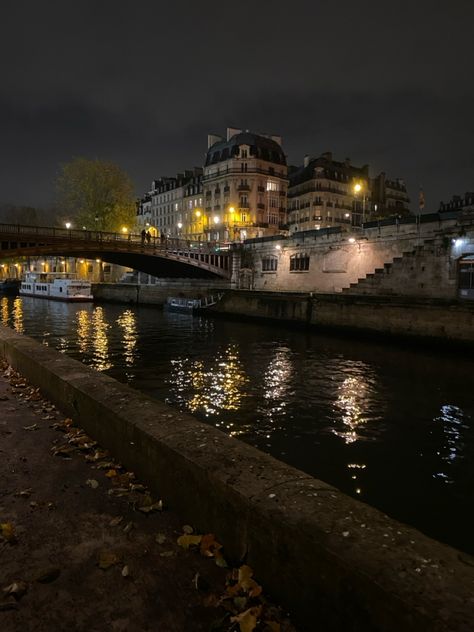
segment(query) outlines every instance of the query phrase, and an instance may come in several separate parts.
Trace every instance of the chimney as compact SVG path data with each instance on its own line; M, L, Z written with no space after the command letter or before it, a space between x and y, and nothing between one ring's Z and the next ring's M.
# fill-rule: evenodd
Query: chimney
M208 134L208 149L214 144L218 142L220 142L224 140L222 136L217 135L213 134Z
M305 168L308 167L309 163L309 159L310 159L308 154L307 153L304 157L304 166Z
M241 129L229 127L228 129L227 127L227 140L228 142L231 138L237 134L241 133L242 131Z

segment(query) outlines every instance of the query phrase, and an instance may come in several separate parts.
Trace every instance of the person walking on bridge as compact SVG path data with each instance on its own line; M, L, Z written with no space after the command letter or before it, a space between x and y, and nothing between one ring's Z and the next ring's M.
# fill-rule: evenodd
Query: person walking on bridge
M142 229L141 234L141 244L143 245L145 242L146 237L147 233L145 229Z
M151 235L150 231L147 231L146 234L146 238L147 244L150 244L151 240Z

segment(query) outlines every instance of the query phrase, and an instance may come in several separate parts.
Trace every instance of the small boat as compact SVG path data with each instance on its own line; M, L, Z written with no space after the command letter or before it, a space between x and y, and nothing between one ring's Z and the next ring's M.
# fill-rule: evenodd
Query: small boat
M19 293L22 296L30 296L32 297L71 302L88 302L93 300L90 282L78 279L76 274L72 273L58 273L28 272L21 283Z
M14 296L18 294L21 281L19 279L11 278L7 278L0 282L0 294L8 295L12 295Z
M193 313L199 308L201 303L200 299L193 299L183 298L169 297L164 307L168 311L174 312Z
M169 297L164 307L168 311L188 313L194 313L202 311L216 304L222 297L224 293L220 293L216 296L208 296L201 299L193 299L177 297Z

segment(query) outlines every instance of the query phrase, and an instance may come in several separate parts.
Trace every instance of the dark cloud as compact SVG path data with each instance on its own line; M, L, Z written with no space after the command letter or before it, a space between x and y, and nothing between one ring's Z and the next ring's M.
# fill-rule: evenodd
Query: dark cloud
M303 155L332 150L336 155L407 180L414 200L420 183L424 185L430 206L454 193L474 188L472 151L474 88L468 77L474 58L470 32L474 14L473 4L462 0L437 8L431 1L387 3L365 0L340 2L245 0L232 4L214 0L168 4L148 1L46 2L5 1L0 26L0 202L47 204L53 200L53 180L59 164L77 155L113 159L130 172L139 194L148 187L152 178L202 163L208 131L221 132L229 125L282 134L290 163L301 162Z

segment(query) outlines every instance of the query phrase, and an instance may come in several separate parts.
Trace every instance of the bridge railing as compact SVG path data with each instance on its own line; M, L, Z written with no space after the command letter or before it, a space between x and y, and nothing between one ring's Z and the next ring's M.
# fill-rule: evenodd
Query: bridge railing
M33 239L47 239L94 242L100 243L107 242L112 242L125 245L130 244L139 245L145 248L161 249L165 251L190 251L208 253L214 253L218 252L222 254L229 250L230 245L217 242L207 242L188 240L181 238L171 238L151 236L147 239L139 233L125 233L83 229L72 229L52 227L0 223L0 236L4 235L10 240L16 238Z

